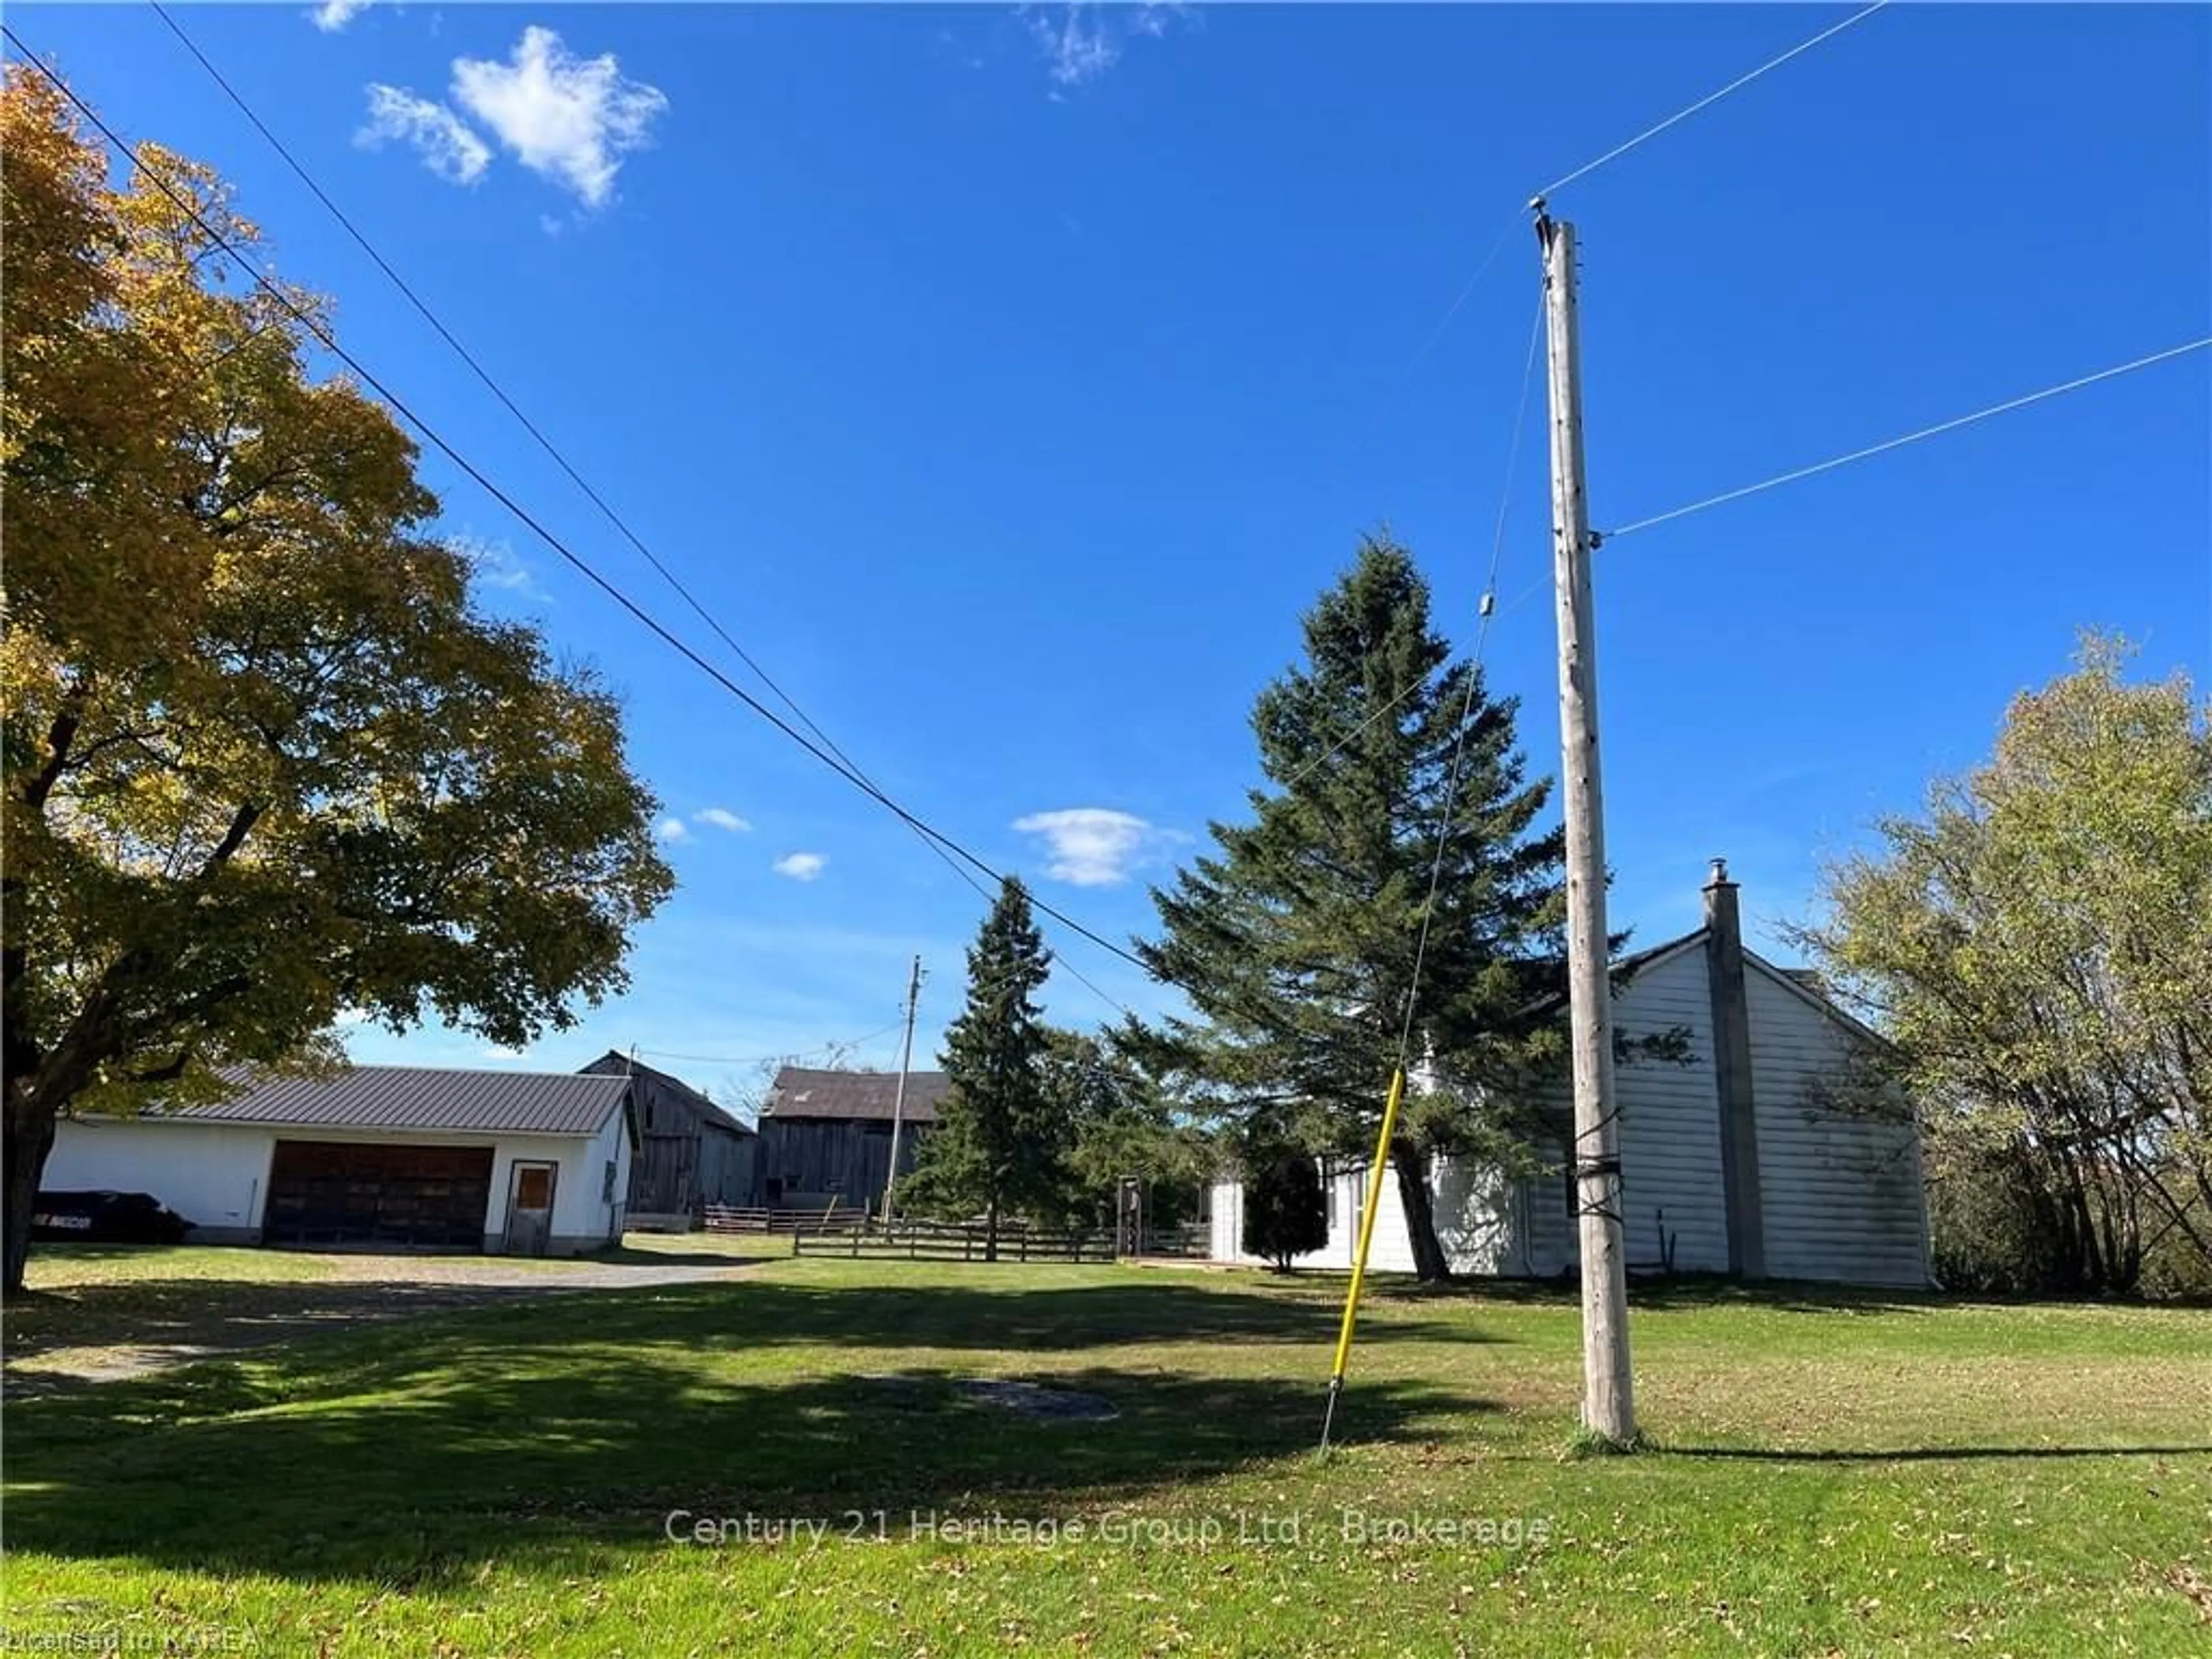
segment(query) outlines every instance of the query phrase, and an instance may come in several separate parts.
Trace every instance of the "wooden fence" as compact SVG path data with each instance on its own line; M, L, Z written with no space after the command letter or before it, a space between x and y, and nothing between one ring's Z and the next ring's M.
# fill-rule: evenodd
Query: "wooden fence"
M794 1234L802 1231L817 1234L856 1231L869 1226L868 1213L854 1206L830 1210L785 1210L707 1205L702 1216L705 1230L714 1232Z
M872 1225L830 1235L804 1228L792 1232L793 1255L839 1255L854 1259L984 1261L987 1258L988 1229L981 1224L934 1224L899 1222L888 1229ZM1107 1232L1062 1232L1018 1225L1001 1225L999 1235L998 1259L1001 1261L1112 1261L1115 1255L1114 1237Z
M703 1224L708 1231L790 1237L793 1255L842 1255L848 1258L984 1261L988 1229L981 1223L945 1224L899 1220L888 1226L857 1207L815 1212L707 1206ZM1050 1229L1008 1221L999 1229L1000 1261L1110 1261L1117 1256L1117 1240L1110 1231ZM1203 1259L1211 1246L1206 1229L1191 1226L1148 1231L1140 1255Z

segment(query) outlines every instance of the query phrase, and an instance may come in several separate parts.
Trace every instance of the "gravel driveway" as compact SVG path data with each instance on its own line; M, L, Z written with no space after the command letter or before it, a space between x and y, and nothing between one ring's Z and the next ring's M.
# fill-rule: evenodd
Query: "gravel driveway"
M173 1365L286 1342L313 1333L550 1294L611 1294L734 1280L757 1263L734 1256L724 1263L691 1259L659 1262L331 1255L316 1258L319 1275L311 1279L233 1280L185 1278L103 1284L49 1293L10 1308L5 1358L6 1392L20 1395L143 1376Z

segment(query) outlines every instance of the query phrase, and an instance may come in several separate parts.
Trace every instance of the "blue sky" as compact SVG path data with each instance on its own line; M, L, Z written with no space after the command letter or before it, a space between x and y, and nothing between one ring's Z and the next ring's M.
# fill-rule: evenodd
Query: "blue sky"
M1254 781L1248 706L1295 654L1299 613L1384 520L1431 570L1447 632L1471 640L1536 297L1536 251L1516 212L1534 190L1850 13L1832 7L562 8L372 4L347 17L288 5L179 8L180 21L387 256L720 619L887 790L1110 937L1148 927L1146 890ZM2212 332L2212 18L2197 7L1891 6L1558 195L1584 241L1583 340L1593 520L1615 525ZM2212 676L2212 354L2203 353L1615 544L1597 565L1613 918L1650 944L1693 925L1706 859L1729 856L1759 943L1808 905L1820 860L1987 750L2008 697L2063 668L2079 626L2118 627L2144 643L2143 670ZM926 957L921 1054L952 1013L980 900L903 828L701 680L434 458L450 530L484 544L493 605L539 617L564 654L597 665L626 697L634 759L665 801L681 891L636 939L632 994L514 1058L459 1033L354 1034L357 1058L564 1068L630 1044L704 1085L743 1088L759 1058L865 1036L860 1059L891 1064L907 958ZM117 125L218 166L292 277L334 295L346 344L558 531L704 649L710 640L339 230L147 8L20 5L12 23ZM1558 754L1551 616L1541 597L1515 606L1547 560L1540 390L1510 497L1490 667L1542 770ZM1057 932L1072 964L1122 1002L1160 1006L1135 969ZM1082 1025L1112 1010L1063 975L1049 1009ZM1509 222L1506 248L1432 347L1421 347Z

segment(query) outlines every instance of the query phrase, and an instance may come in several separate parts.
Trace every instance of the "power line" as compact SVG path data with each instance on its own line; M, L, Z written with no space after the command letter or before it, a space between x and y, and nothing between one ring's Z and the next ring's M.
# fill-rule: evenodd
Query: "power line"
M1891 0L1875 0L1874 3L1767 62L1553 182L1537 194L1546 197L1578 180L1796 57L1861 21L1889 3ZM1392 391L1402 386L1413 370L1440 339L1520 222L1517 210L1454 301L1415 352Z
M1430 351L1437 345L1520 225L1518 214L1509 220L1446 311L1412 354L1362 429L1362 439L1371 433L1392 403L1395 401Z
M1525 426L1537 343L1540 337L1545 308L1540 293L1509 445L1508 458L1479 622L1438 826L1430 883L1423 908L1401 1031L1397 1069L1401 1078L1407 1064L1418 997L1461 781L1466 744L1480 684L1482 657L1495 611L1495 588L1503 553L1522 431Z
M803 1049L742 1057L707 1055L635 1047L635 1053L653 1058L700 1064L730 1066L750 1066L805 1059L812 1055L836 1050L856 1050L876 1039L900 1029L902 1021L853 1040L832 1040Z
M813 737L860 779L867 775L718 620L575 467L350 218L158 0L149 0L155 14L248 121L376 266L575 486L718 637ZM924 836L924 844L988 901L993 895L942 848Z
M317 199L436 332L587 499L799 723L857 777L872 787L873 781L703 605L690 589L577 470L329 194L159 1L150 0L156 15ZM927 848L988 902L994 896L973 873L917 826L909 825ZM1069 975L1125 1016L1132 1011L1064 961Z
M1517 463L1519 441L1543 315L1540 295L1524 364L1524 374L1509 455L1507 477L1500 503L1492 550L1480 606L1474 659L1479 664L1483 637L1486 635L1495 607L1495 585L1510 504L1513 469ZM1427 683L1417 678L1317 757L1307 763L1282 786L1286 793L1384 718L1396 711Z
M1116 1009L1126 1017L1135 1018L1133 1010L1099 986L1066 961L1064 956L1055 954L1053 965L1066 970L1072 977L1097 997Z
M1547 307L1540 297L1511 433L1505 477L1474 643L1436 831L1436 845L1418 933L1416 951L1407 987L1396 1055L1377 1128L1376 1150L1371 1164L1328 1387L1320 1441L1322 1451L1327 1454L1350 1358L1362 1288L1398 1116L1407 1083L1407 1069L1420 984L1455 811L1480 675L1481 658L1495 605L1494 592L1533 373L1535 343Z
M2030 393L1876 444L1639 520L1603 532L1604 539L1612 540L1859 461L2193 352L2212 347L2212 337L2206 337Z
M1539 195L1546 197L1578 180L1792 59L1866 19L1888 4L1890 0L1875 0L1874 3L1787 51L1545 186Z
M925 822L745 690L564 543L419 415L210 222L197 206L142 159L58 73L36 57L10 26L0 21L0 33L124 156L321 344L380 396L427 441L563 560L653 635L795 744L908 824L994 881L1004 882L1004 875L963 844ZM1141 958L1051 905L1032 896L1033 907L1092 943L1151 975Z

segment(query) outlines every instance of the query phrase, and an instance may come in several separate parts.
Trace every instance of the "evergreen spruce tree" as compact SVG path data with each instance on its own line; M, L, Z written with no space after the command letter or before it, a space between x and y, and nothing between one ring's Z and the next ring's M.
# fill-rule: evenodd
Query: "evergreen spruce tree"
M1046 1088L1043 1064L1048 1034L1032 998L1048 975L1050 961L1022 883L1010 876L968 954L969 988L966 1007L949 1030L940 1062L951 1079L951 1092L938 1104L936 1126L924 1143L908 1188L920 1204L970 1216L981 1211L986 1221L986 1260L996 1261L1001 1221L1008 1213L1049 1211L1059 1200L1067 1136L1064 1103Z
M1519 1115L1531 1077L1556 1070L1564 1048L1555 1024L1528 1012L1539 992L1559 980L1564 915L1563 830L1534 833L1551 784L1527 779L1515 739L1516 700L1491 697L1473 665L1449 664L1447 643L1430 628L1430 590L1407 551L1384 537L1367 538L1352 568L1304 618L1305 660L1262 691L1252 717L1267 787L1250 793L1251 823L1210 825L1214 847L1154 895L1163 936L1139 947L1149 967L1184 988L1196 1014L1155 1029L1161 1060L1205 1082L1233 1115L1294 1115L1307 1149L1371 1158L1387 1086L1409 1020L1414 1066L1426 1061L1434 1088L1409 1090L1389 1153L1421 1279L1449 1277L1435 1224L1429 1167L1440 1152L1524 1152L1542 1124ZM1464 729L1465 750L1419 988L1413 969L1452 757Z
M1323 1248L1328 1242L1326 1200L1316 1159L1311 1153L1287 1143L1261 1139L1249 1145L1243 1159L1244 1185L1241 1244L1244 1253L1267 1260L1278 1272L1290 1273L1295 1257Z

